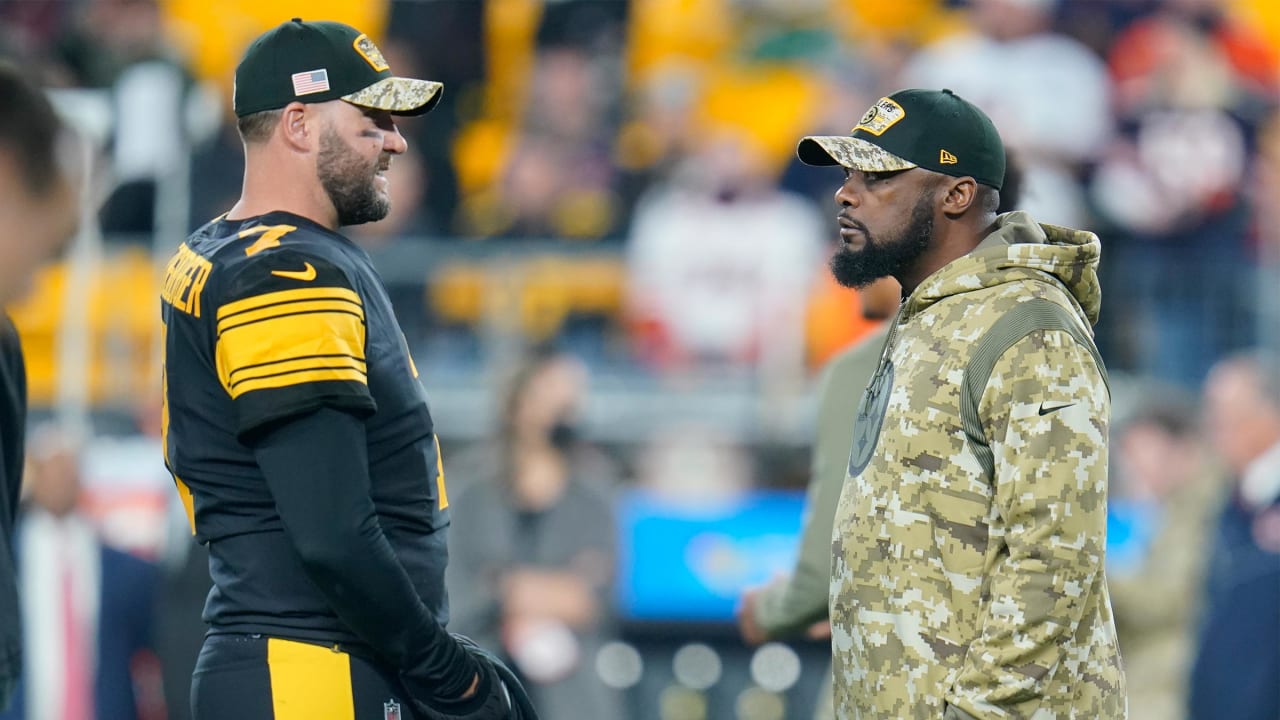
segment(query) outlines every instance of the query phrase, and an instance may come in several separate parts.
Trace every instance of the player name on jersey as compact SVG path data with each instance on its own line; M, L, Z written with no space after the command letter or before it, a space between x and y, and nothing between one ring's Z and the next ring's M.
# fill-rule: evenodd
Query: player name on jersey
M175 309L200 318L200 296L212 268L210 261L193 252L183 243L167 265L161 296L164 302L170 303Z

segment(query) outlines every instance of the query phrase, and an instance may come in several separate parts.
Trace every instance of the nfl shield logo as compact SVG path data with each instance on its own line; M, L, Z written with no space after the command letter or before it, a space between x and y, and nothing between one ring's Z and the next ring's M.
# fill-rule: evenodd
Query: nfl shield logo
M393 699L384 703L384 720L402 720L401 707L399 703Z

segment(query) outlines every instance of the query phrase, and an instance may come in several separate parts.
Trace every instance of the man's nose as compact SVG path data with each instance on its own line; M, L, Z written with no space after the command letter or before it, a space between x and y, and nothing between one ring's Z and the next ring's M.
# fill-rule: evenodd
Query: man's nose
M840 207L857 207L861 204L857 193L853 190L851 181L846 181L836 191L834 197L836 204Z
M394 154L402 154L407 151L407 141L402 135L397 128L393 128L383 134L385 151Z

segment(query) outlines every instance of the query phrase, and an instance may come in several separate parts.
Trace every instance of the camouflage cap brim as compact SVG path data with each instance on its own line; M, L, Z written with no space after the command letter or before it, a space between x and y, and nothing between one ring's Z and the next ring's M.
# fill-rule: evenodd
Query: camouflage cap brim
M891 153L865 140L847 136L810 136L802 139L797 148L797 157L806 164L817 166L827 166L838 165L865 172L887 172L916 168L916 164Z
M343 96L341 100L363 107L385 110L398 115L421 115L430 111L439 101L442 95L443 84L441 82L389 76L359 91Z

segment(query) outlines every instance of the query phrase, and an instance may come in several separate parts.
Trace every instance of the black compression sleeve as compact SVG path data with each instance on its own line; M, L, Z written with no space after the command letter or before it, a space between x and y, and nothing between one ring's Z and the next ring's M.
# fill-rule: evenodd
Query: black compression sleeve
M349 413L329 408L323 408L275 426L255 438L254 453L272 494L284 527L307 573L342 621L389 662L435 687L440 698L460 697L469 687L477 669L475 662L439 625L423 603L381 530L370 495L364 423Z

